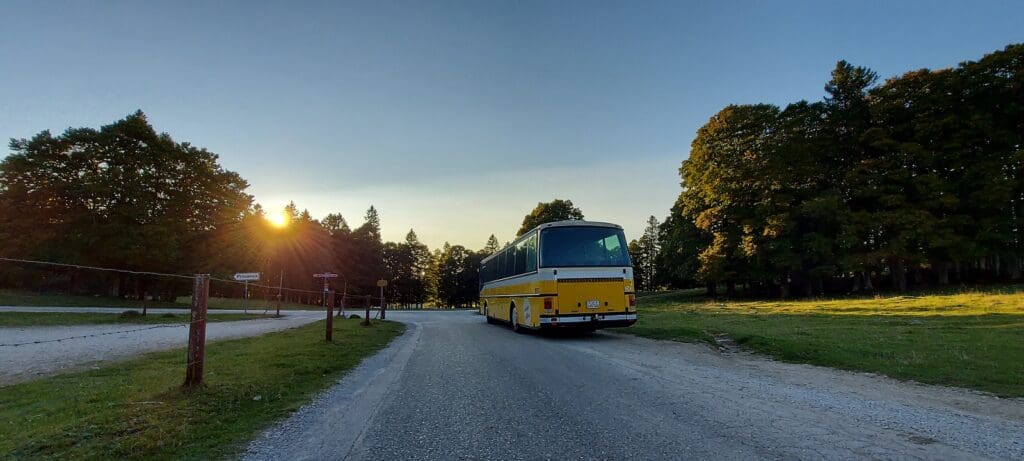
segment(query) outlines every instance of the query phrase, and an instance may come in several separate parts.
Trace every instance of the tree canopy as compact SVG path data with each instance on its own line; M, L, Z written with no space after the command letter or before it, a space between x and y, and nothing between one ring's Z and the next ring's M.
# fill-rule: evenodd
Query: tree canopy
M238 174L222 169L215 154L156 132L140 111L100 129L76 128L56 137L45 131L29 139L11 140L11 153L0 164L0 256L131 270L183 274L206 272L225 279L235 272L262 272L265 283L307 291L284 293L284 301L320 303L321 284L312 274L328 271L341 275L333 281L334 288L354 296L346 302L360 304L359 296L377 296L377 279L388 279L386 297L391 304L422 306L429 301L450 306L476 303L478 262L498 246L493 234L484 249L478 252L457 245L433 254L411 228L402 242L383 242L380 213L373 205L366 211L362 225L352 229L341 213L330 213L320 221L292 201L283 210L285 225L272 225L264 208L244 192L248 185ZM129 274L5 265L0 266L0 287L126 297L152 296L170 300L189 293L188 282ZM241 296L240 286L218 285L210 289L213 296Z
M566 220L583 220L584 216L582 212L579 208L575 207L571 200L556 199L550 202L541 202L528 214L524 218L521 226L517 233L517 236L521 235L539 225L551 222Z
M681 168L683 191L661 228L657 268L659 284L682 286L705 282L712 292L722 283L732 292L737 284L782 295L815 295L827 292L873 289L880 282L893 289L970 280L1020 278L1023 254L1021 229L1024 149L1024 106L1012 102L1024 100L1024 45L1011 45L978 61L966 62L952 69L912 71L878 85L875 72L840 60L832 72L823 102L796 102L782 109L766 104L726 106L701 127Z

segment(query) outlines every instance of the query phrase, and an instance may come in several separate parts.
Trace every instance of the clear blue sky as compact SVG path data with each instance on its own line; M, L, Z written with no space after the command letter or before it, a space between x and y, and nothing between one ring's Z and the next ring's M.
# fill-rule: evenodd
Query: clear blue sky
M622 223L631 239L638 235L648 214L663 218L679 192L678 163L686 157L696 129L727 103L780 103L819 98L834 62L842 58L890 77L912 69L947 67L1024 40L1024 1L617 2L519 1L414 2L92 2L6 1L0 40L0 138L28 137L42 130L106 124L141 108L158 130L217 152L225 166L251 181L250 192L267 208L279 208L292 199L318 217L339 210L355 226L371 202L381 211L384 238L397 241L412 227L432 248L447 240L479 249L490 233L509 240L523 217L538 201L570 197L589 218Z

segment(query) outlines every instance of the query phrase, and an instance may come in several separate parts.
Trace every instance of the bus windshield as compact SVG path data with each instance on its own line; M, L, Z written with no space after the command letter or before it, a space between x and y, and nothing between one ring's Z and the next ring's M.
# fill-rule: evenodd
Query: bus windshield
M582 267L605 266L631 266L623 230L616 228L604 227L580 226L578 227L555 227L542 230L541 238L541 267Z

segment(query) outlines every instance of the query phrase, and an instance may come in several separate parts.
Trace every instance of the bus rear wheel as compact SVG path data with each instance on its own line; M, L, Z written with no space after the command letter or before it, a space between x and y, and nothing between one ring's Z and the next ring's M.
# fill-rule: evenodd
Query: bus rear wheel
M519 324L518 319L517 312L517 308L513 305L510 312L510 319L512 330L517 333L522 333L522 329Z

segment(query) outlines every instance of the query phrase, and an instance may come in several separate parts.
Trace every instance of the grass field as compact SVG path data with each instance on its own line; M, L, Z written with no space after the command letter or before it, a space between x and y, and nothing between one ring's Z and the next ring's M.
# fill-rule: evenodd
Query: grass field
M0 457L18 459L120 459L125 458L204 459L232 457L257 432L290 413L403 331L403 325L377 321L370 327L358 326L359 320L335 320L334 343L323 342L323 322L258 337L210 343L206 352L206 386L192 392L181 389L185 369L183 349L148 354L136 359L85 372L63 375L0 388Z
M242 299L238 298L232 298L210 297L208 303L209 309L243 309ZM276 308L276 302L263 299L248 299L248 309L262 311L267 310L274 311ZM289 303L281 302L281 310L316 310L323 307L317 306L295 303ZM183 296L176 299L176 307L186 307L191 306L191 297Z
M639 298L639 322L624 332L657 339L714 342L712 334L726 334L740 346L789 362L797 362L878 373L901 379L978 389L1002 396L1024 397L1024 285L963 292L836 299L750 301L746 300L712 300L703 296L700 290L644 295Z
M107 307L141 309L143 305L142 301L109 297L42 294L13 290L0 290L0 306L91 307ZM210 297L209 302L209 309L242 309L242 299ZM157 308L186 308L191 306L191 296L180 296L174 302L156 301L147 301L146 306ZM264 299L249 299L248 308L255 311L275 310L277 303ZM315 310L321 307L296 303L282 303L281 310Z
M82 313L48 312L43 313L13 312L0 312L0 327L50 326L63 325L106 324L158 324L185 323L190 317L186 314L150 314L143 316L134 310L135 314ZM266 318L271 317L258 314L235 314L217 314L208 316L209 322L233 321Z
M143 305L142 301L127 299L104 297L41 294L12 290L0 290L0 306L36 306L59 307L109 307L141 309ZM183 306L174 303L155 301L147 301L147 307L179 308Z

